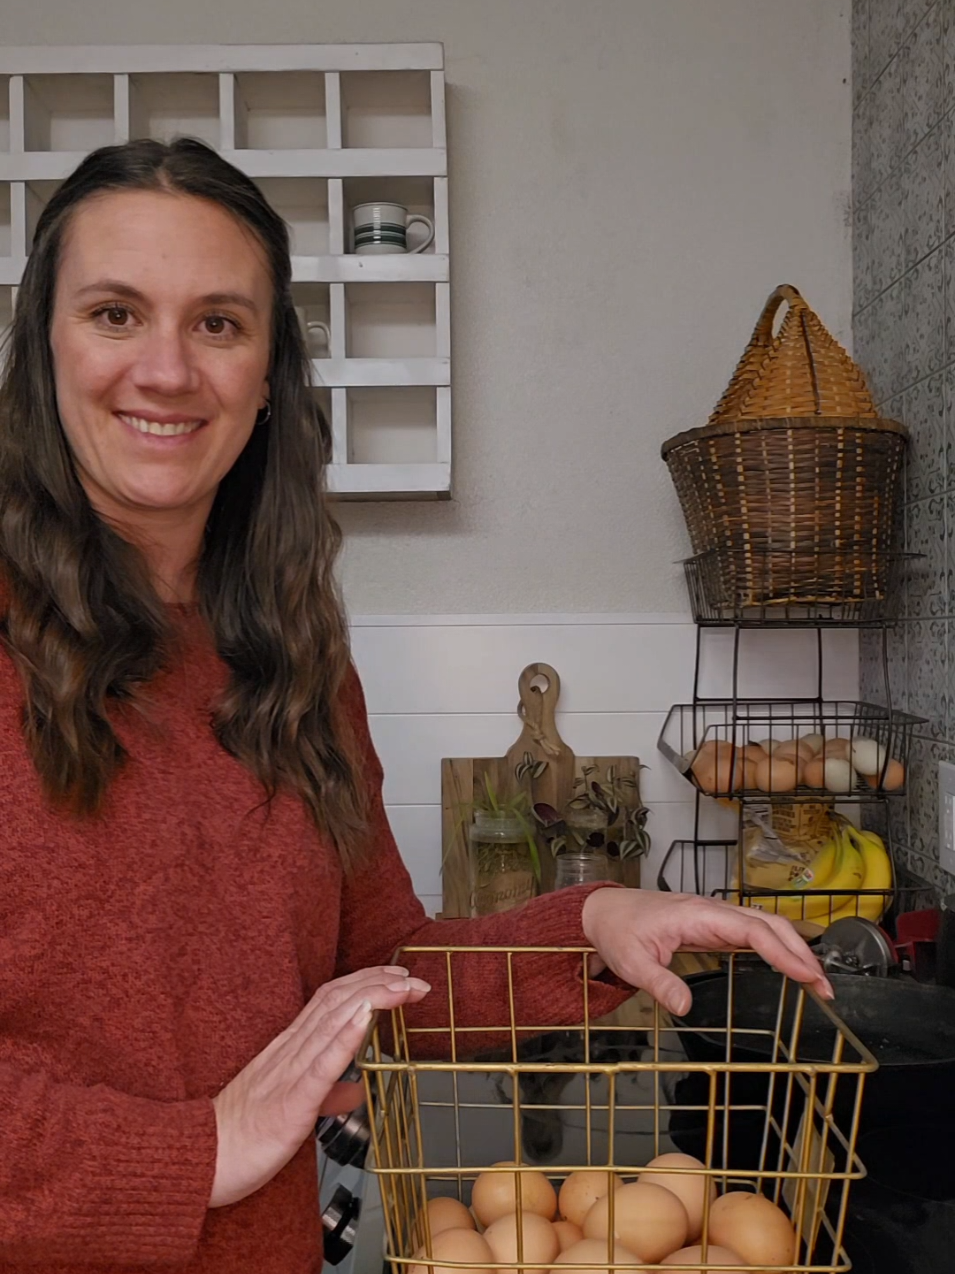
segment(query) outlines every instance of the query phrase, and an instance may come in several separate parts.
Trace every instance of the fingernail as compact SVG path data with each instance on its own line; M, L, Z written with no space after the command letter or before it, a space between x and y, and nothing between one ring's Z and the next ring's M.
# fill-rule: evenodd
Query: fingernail
M352 1020L355 1025L361 1027L367 1025L370 1020L372 1012L372 1006L370 1001L366 999L362 1001Z
M383 972L392 973L407 977L409 973L408 969L402 966L383 966Z
M389 983L387 989L396 992L402 992L410 990L429 991L431 988L429 984L417 978L408 977L400 981Z
M835 999L835 992L830 982L824 978L821 985L821 993L824 999L831 1001Z

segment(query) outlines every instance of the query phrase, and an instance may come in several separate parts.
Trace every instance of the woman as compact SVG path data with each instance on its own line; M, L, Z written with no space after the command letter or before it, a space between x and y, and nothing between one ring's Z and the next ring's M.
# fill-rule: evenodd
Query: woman
M161 1264L191 1271L303 1274L321 1267L313 1130L318 1113L355 1100L336 1086L375 1010L420 1002L426 1014L428 983L387 962L401 943L594 943L607 969L681 1011L689 992L665 967L678 945L754 947L783 970L831 995L818 964L785 921L695 898L588 887L537 900L512 915L471 922L429 923L413 894L383 814L380 777L332 573L340 537L322 495L324 433L306 388L308 361L292 304L287 230L250 181L199 142L138 142L92 153L54 195L40 220L20 291L0 399L0 558L4 591L0 699L4 783L0 880L0 1272L144 1270ZM459 991L478 1018L492 1012L501 992L476 961ZM554 1016L553 991L529 976L520 988L525 1012ZM593 1012L606 1012L622 998L617 985L597 978L589 991Z

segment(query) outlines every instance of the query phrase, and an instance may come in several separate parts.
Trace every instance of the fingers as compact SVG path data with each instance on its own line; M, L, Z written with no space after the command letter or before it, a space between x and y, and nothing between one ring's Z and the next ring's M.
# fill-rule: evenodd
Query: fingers
M680 945L688 946L691 933L693 939L702 938L701 947L748 948L754 950L778 970L796 981L812 984L823 998L834 999L834 993L815 956L787 919L774 913L737 905L721 900L704 900L691 896L687 899L696 913L694 922L684 927Z
M329 1018L337 1018L333 1029L310 1042L313 1046L311 1053L304 1048L299 1059L302 1069L297 1086L301 1085L303 1092L307 1092L314 1109L319 1108L353 1060L372 1018L373 1008L371 999L359 999L357 1006L349 1001L347 1017L340 1008Z
M692 998L689 989L679 976L661 965L654 962L651 957L644 960L636 960L625 974L626 979L635 986L646 991L665 1008L677 1016L681 1016L689 1010Z
M806 945L792 932L798 946L794 950L784 929L780 934L778 927L771 922L781 918L764 916L753 916L747 924L746 944L779 971L797 981L813 983L823 998L834 999L834 993L820 966Z
M419 979L410 978L407 970L399 966L381 966L361 970L323 985L316 992L293 1024L295 1032L311 1030L317 1018L347 1001L360 991L365 991L374 986L387 986L396 989L410 989L423 993L430 989L429 985Z
M821 965L812 950L786 918L772 914L766 914L763 918L786 945L804 964L807 976L796 980L813 982L826 998L833 998L831 985L826 978Z
M336 1044L341 1032L347 1032L352 1037L351 1024L356 1017L363 1017L367 1028L373 1011L393 1009L403 1004L418 1002L428 992L420 988L427 984L413 985L416 980L408 978L390 986L372 982L361 986L333 1008L313 1014L307 1025L300 1030L294 1042L292 1056L295 1065L307 1073L331 1048L333 1056L338 1056ZM361 1042L363 1032L359 1031L342 1067L328 1077L329 1083L336 1081L353 1059L355 1050Z

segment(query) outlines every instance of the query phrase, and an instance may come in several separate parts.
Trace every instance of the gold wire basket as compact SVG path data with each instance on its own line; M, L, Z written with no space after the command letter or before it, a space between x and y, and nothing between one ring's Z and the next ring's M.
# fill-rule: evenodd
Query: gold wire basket
M855 1153L865 1077L877 1067L873 1056L815 994L781 977L774 1029L749 1030L738 1023L737 1005L745 1005L747 973L766 968L748 952L726 957L726 1020L700 1032L646 1000L633 1026L590 1022L586 969L592 950L578 947L408 947L396 958L433 984L424 1026L418 1009L381 1014L372 1025L361 1062L372 1121L370 1167L380 1185L387 1236L386 1258L395 1273L566 1270L567 1265L529 1260L519 1240L516 1262L469 1264L435 1255L426 1223L427 1200L446 1195L468 1206L476 1177L489 1169L514 1177L518 1237L530 1176L541 1173L556 1187L569 1172L601 1167L630 1180L656 1155L673 1150L695 1155L721 1194L729 1189L761 1192L787 1213L796 1235L791 1261L759 1269L804 1274L838 1274L851 1268L843 1244L850 1185L865 1173ZM481 961L480 986L501 988L498 1012L490 1017L459 991L468 961ZM618 1263L610 1250L587 1270L728 1270L709 1262L705 1237L704 1253L693 1265ZM545 985L553 967L553 1020L523 1021L524 988ZM702 1220L706 1236L711 1205L708 1190ZM609 1231L614 1234L614 1202L610 1197Z

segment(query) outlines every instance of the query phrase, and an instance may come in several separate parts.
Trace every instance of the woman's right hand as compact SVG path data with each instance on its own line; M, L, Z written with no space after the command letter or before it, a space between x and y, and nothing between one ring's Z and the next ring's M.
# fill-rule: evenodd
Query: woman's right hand
M361 1104L363 1092L355 1085L349 1102L336 1087L338 1079L352 1063L375 1010L386 1010L420 1001L430 989L427 983L411 977L404 968L385 966L360 971L322 985L295 1020L260 1053L214 1098L218 1135L216 1170L209 1207L221 1207L237 1202L265 1185L287 1164L314 1130L320 1114L338 1112Z

